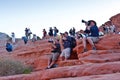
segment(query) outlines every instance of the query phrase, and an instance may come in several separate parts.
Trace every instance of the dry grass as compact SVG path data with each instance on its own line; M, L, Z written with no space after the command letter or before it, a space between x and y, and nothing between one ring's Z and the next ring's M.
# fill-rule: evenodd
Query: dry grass
M6 76L20 74L26 74L31 72L32 70L33 69L25 65L18 61L7 59L1 59L0 62L0 76Z

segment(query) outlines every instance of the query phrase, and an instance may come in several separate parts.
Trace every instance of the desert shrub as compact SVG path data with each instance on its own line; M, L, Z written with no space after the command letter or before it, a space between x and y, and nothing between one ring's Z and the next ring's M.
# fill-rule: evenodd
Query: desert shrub
M32 68L25 65L18 61L7 59L4 59L0 60L0 76L6 76L20 74L27 74L31 72L32 70Z

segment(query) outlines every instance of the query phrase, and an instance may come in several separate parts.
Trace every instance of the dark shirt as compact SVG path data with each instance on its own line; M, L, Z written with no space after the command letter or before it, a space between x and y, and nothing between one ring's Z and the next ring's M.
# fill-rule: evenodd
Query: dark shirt
M97 26L92 26L90 29L90 31L91 35L89 36L94 37L98 37L99 35L99 30Z
M53 36L53 29L50 29L49 31L49 35L52 36Z
M57 47L52 50L53 53L59 52L57 53L61 53L61 50L60 45L61 44L57 43L54 45Z
M12 45L10 43L6 43L6 50L9 52L11 52L13 49Z
M67 48L71 48L71 42L70 44L71 38L70 36L65 37L68 39L64 40L64 45L63 43L64 49Z

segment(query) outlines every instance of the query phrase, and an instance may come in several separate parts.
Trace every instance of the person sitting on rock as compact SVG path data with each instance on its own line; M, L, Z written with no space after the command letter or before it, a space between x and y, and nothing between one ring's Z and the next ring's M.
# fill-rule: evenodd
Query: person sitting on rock
M60 54L61 50L59 42L59 40L55 39L52 44L52 49L54 50L51 51L52 53L48 61L48 67L45 69L53 68L54 66L54 65L58 59L58 58Z
M23 39L21 40L23 40L26 45L28 41L28 38L25 36L21 38Z
M33 42L37 41L37 37L36 34L33 34L32 42Z
M6 49L8 52L12 52L13 50L12 43L11 45L8 41L6 44Z
M68 32L65 32L63 38L62 37L63 41L63 45L64 49L62 51L61 56L60 54L61 60L66 60L70 57L71 49L71 45L70 40L71 42L71 38L72 37L68 36Z
M87 50L86 46L87 44L87 40L89 42L92 47L93 50L96 50L95 44L93 43L98 42L99 38L99 30L97 26L95 21L94 20L90 20L88 21L89 25L87 24L86 23L87 28L86 28L89 33L89 35L85 37L84 36L82 40L84 49L83 52L86 52Z

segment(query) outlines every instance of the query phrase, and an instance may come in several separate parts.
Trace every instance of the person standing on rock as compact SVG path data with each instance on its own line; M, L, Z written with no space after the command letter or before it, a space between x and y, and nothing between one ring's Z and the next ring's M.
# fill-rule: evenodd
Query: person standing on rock
M47 35L47 33L45 29L43 29L43 35L42 39L45 39Z
M53 30L54 32L53 36L54 35L55 38L57 35L57 34L59 31L55 26Z
M51 26L49 29L49 36L52 37L53 35L53 30Z
M60 54L61 60L66 60L70 57L71 51L71 45L70 40L71 42L71 38L72 37L68 36L68 32L66 32L65 31L64 36L62 39L63 39L63 43L64 49L62 51L61 56Z
M28 28L25 28L25 35L28 39Z
M13 31L11 35L12 39L12 43L15 44L15 33Z
M48 61L48 67L45 69L53 68L54 66L54 65L58 59L58 58L60 54L61 50L59 42L59 40L55 39L52 44L52 49L54 50L51 51L52 53Z
M88 41L92 47L93 50L96 50L95 44L93 43L98 42L99 38L99 30L97 26L95 21L93 20L89 20L86 24L85 22L87 29L87 30L89 33L89 35L88 36L83 38L82 41L84 49L83 52L86 52L87 50L87 46L86 48L87 42Z
M31 35L32 33L29 27L28 29L28 39L30 40L31 39Z

